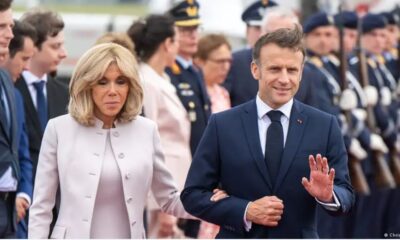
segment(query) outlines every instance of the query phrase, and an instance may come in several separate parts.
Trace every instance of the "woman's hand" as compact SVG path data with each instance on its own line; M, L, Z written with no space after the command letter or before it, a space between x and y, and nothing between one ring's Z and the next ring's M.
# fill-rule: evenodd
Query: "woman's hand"
M223 190L217 188L213 190L213 194L211 198L210 199L211 201L216 202L223 199L227 197L229 197L229 195Z

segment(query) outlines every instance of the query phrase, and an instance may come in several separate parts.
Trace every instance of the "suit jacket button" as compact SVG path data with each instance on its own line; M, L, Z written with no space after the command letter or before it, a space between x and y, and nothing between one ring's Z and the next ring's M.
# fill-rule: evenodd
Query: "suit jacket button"
M127 203L130 203L132 201L132 197L130 197L127 199Z
M125 157L124 153L120 153L118 156L119 159L123 159Z
M129 179L131 175L130 173L127 173L125 176L126 179Z
M119 137L119 132L114 132L113 135L115 137Z
M132 224L132 226L136 224L136 221L133 221Z

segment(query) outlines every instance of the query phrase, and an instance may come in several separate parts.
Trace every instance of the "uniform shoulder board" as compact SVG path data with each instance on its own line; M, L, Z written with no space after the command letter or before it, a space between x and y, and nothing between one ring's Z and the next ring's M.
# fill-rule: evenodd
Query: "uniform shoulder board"
M377 66L376 62L372 59L370 58L369 57L367 61L368 63L372 68L376 68Z
M313 64L314 65L319 68L323 67L323 63L320 58L319 58L315 56L314 56L310 58L309 57L309 62Z
M349 63L350 65L354 65L358 63L359 61L358 57L356 56L354 56L349 59Z
M331 54L329 55L328 56L329 59L335 66L339 66L340 65L340 61L335 55Z
M378 55L376 56L377 58L378 63L383 64L385 64L385 59L382 55Z
M393 58L397 59L398 57L398 50L396 48L392 48L389 50L390 54L394 57Z
M171 67L172 73L176 75L177 75L181 74L181 70L179 65L175 62Z

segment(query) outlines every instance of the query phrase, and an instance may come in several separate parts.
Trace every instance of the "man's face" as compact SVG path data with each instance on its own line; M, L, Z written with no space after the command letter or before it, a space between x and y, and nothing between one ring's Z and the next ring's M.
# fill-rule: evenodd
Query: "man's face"
M304 57L301 51L294 52L294 51L288 48L282 48L275 44L267 44L261 48L259 63L257 64L253 62L251 66L253 77L259 81L259 95L262 100L271 107L275 109L283 105L292 99L297 91L300 83Z
M382 28L378 29L375 29L362 35L362 46L369 52L373 54L381 54L384 49L386 42L386 29Z
M320 56L324 56L329 54L334 49L337 44L337 42L335 38L336 34L335 33L336 30L334 26L322 26L316 28L312 31L306 35L305 40L307 48L312 51L316 54Z
M355 47L356 46L357 38L358 34L356 29L344 28L344 44L345 52L347 53L351 53Z
M45 74L56 71L58 66L63 59L67 57L66 51L64 47L64 34L62 30L59 34L53 37L48 36L46 40L42 44L40 49L38 49L37 53L33 56L31 64L31 69L34 73Z
M6 59L8 53L8 49L10 42L13 37L12 28L14 24L14 22L12 16L12 11L13 10L9 9L8 10L1 12L0 13L0 65L1 67L4 63Z
M256 42L260 37L261 33L261 27L259 26L247 26L246 31L246 36L247 42L250 47L254 47L254 46Z
M179 37L179 49L178 54L187 59L191 59L193 55L197 52L198 43L199 39L199 26L192 26L188 27L178 27Z
M386 27L387 31L387 36L386 49L389 50L397 45L397 44L399 37L399 29L396 25L392 24L390 24Z
M14 81L16 81L24 69L25 70L29 70L28 66L29 66L30 61L36 50L34 43L31 38L25 36L24 41L23 49L17 52L14 56L14 57L8 59L6 63L5 68L9 70L10 73L13 80Z

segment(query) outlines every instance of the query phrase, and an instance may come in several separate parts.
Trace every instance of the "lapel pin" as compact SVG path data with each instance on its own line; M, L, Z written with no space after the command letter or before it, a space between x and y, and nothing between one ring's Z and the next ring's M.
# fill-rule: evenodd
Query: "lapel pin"
M304 122L300 119L297 119L297 121L300 125L301 124Z

